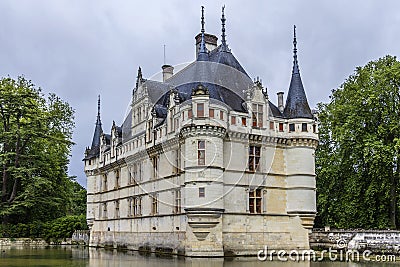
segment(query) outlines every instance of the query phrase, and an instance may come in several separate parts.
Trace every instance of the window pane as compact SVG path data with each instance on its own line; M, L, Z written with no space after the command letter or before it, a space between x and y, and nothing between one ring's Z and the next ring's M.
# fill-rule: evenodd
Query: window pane
M204 105L203 103L199 103L198 105L197 103L197 116L200 117L204 117Z
M261 198L257 198L256 201L256 213L261 213Z
M270 130L274 130L274 122L270 122Z
M290 132L294 132L295 130L295 125L293 124L289 124L289 130Z
M255 153L256 156L260 156L260 151L261 151L260 147L256 146L254 147Z
M205 141L198 141L198 148L201 149L205 149Z
M209 116L210 118L214 118L214 109L209 109Z
M307 132L307 123L302 123L302 130L303 132Z
M192 118L192 111L191 108L188 112L188 118Z
M282 132L283 132L283 123L279 123L279 131Z
M231 123L232 125L236 124L236 117L235 116L231 116Z

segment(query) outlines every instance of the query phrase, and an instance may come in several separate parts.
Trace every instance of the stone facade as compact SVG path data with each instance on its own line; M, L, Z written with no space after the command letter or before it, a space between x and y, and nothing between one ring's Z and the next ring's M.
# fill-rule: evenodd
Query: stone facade
M137 250L151 250L195 256L254 255L266 246L272 249L309 249L308 235L316 214L314 151L318 143L317 124L306 102L300 103L298 116L286 111L282 104L277 107L270 102L266 89L259 80L252 81L227 47L224 34L221 45L215 46L216 37L206 34L213 43L207 45L203 28L202 33L196 40L197 59L179 72L172 74L172 66L162 66L169 71L162 83L144 79L139 68L136 85L133 91L130 112L120 128L113 123L110 135L103 133L99 111L92 146L86 150L84 162L87 179L87 219L90 229L90 245L120 247ZM287 103L300 100L305 94L298 71L296 49L293 73Z

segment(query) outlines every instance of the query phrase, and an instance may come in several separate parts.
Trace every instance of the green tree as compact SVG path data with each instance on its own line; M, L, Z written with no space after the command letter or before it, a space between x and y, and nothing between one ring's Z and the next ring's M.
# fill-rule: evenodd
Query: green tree
M70 106L54 94L50 94L46 100L40 89L34 86L30 81L21 76L16 80L8 77L0 80L0 163L2 176L1 183L1 197L0 216L3 223L12 223L51 220L65 215L67 211L71 182L67 174L68 159L72 143L71 139L74 126L74 112Z
M319 104L320 136L320 144L316 152L317 192L317 204L319 213L316 224L320 226L327 225L342 228L397 228L399 224L398 212L399 208L399 200L398 196L400 171L400 63L393 56L387 56L376 61L370 62L365 67L358 67L354 73L337 89L332 91L331 100L329 104Z

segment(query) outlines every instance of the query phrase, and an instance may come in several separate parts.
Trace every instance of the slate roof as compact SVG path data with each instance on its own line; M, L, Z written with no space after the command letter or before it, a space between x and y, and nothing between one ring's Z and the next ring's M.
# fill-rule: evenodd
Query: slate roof
M285 118L290 118L288 119L297 118L308 118L312 119L313 117L311 110L309 106L303 85L300 74L297 57L297 52L296 43L297 45L295 26L294 28L294 42L293 40L294 48L294 53L293 58L294 56L292 75L291 79L288 93L286 103L283 114Z

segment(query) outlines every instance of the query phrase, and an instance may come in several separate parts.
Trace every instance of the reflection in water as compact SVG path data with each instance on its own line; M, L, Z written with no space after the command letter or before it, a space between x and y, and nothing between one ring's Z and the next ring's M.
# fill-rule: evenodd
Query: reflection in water
M180 258L168 256L162 257L155 256L154 254L146 255L141 255L137 252L132 251L124 252L120 252L113 250L109 250L90 248L85 248L72 246L62 247L58 246L56 247L43 248L25 247L0 247L0 267L24 267L28 266L39 267L57 267L61 266L76 267L139 267L184 267L182 266L195 267L260 267L265 266L270 267L274 266L283 267L364 267L368 266L381 267L393 266L393 264L376 263L366 262L362 263L340 262L291 262L267 261L261 262L254 258L238 258L231 260L199 258Z

